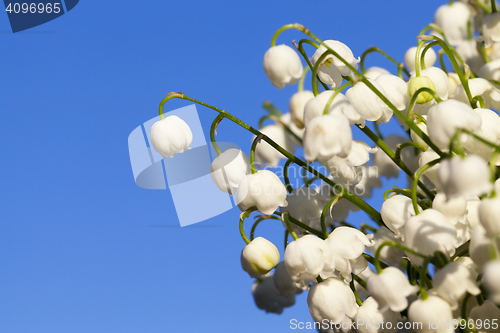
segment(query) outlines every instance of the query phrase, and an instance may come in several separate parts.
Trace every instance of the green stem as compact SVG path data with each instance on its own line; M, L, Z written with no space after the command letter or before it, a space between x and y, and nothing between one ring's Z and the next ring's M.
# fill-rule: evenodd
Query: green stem
M449 0L449 6L452 6L454 2L454 0Z
M310 68L308 65L307 67L305 67L301 78L300 79L298 83L298 90L299 92L304 90L304 83L307 72L311 69Z
M380 49L376 47L371 47L366 50L363 53L361 57L360 64L360 68L362 73L364 74L366 73L364 64L366 56L370 53L374 52L378 52L379 53L385 57L393 63L400 68L401 65L403 65L402 69L408 77L410 74L408 70L404 67L404 64L398 62L393 58L389 55Z
M409 103L407 117L408 120L412 121L413 111L413 109L417 101L418 97L419 94L424 93L428 93L432 95L433 97L437 102L438 103L442 102L441 98L439 97L435 91L427 87L422 87L417 90L412 96Z
M334 206L342 197L342 192L332 198L327 204L324 208L321 215L321 226L323 233L324 238L326 239L329 235L326 225L326 214L330 208Z
M287 229L285 230L284 239L284 249L286 250L288 244L289 230Z
M290 222L303 229L309 232L310 233L315 235L323 239L323 233L303 223L296 219L287 212L288 216ZM282 213L275 211L274 214L281 217Z
M344 89L352 84L351 82L346 82L333 92L332 96L329 99L325 106L323 113L323 115L327 115L329 113L329 109L331 104L337 95Z
M362 256L370 263L375 266L376 262L375 258L366 253L362 253ZM390 266L383 262L382 263L379 259L378 264L382 269L384 269Z
M473 97L472 101L477 107L477 102L479 102L480 106L480 108L485 108L485 103L484 98L480 95L478 95Z
M357 275L353 274L352 273L353 280L354 280L360 284L364 289L368 289L367 287L367 283Z
M491 3L491 13L493 13L497 12L496 1L497 0L492 0L490 1Z
M445 65L443 57L444 53L444 50L440 49L442 50L439 50L438 55L440 64L443 71L447 74L448 74L448 72Z
M378 275L379 274L383 271L382 270L381 263L379 258L380 256L381 251L385 246L389 246L394 247L423 258L428 258L428 257L413 250L401 244L394 241L385 241L378 247L376 253L375 252L374 265L376 269Z
M427 147L424 146L416 142L404 142L406 143L399 144L397 150L396 148L395 157L396 159L400 159L402 150L403 149L406 147L414 147L424 152L427 151Z
M318 72L321 65L322 67L324 59L327 57L333 54L328 51L328 50L323 53L315 63L314 66L312 70L312 85L314 96L316 96L319 94L319 90L316 83L317 78L319 81ZM333 64L330 66L334 66Z
M318 44L310 40L306 39L303 39L299 41L298 46L297 44L293 42L293 44L296 48L298 51L303 57L307 63L309 68L312 70L313 66L310 61L303 47L304 42L305 43L311 45L317 49L319 46ZM322 82L318 78L317 82L320 82L323 86L325 90L329 89L327 85Z
M425 69L425 61L420 62L421 57L422 59L424 60L423 55L422 58L421 56L422 49L425 43L424 41L420 40L419 40L417 44L417 49L415 55L415 76L418 77L420 76L420 68ZM421 65L423 64L424 66Z
M269 114L271 115L266 115L260 118L259 123L259 129L262 129L264 126L264 121L268 119L270 119L274 121L284 128L284 130L290 135L301 145L303 144L303 140L292 131L290 127L283 122L279 117Z
M352 279L350 283L350 287L355 297L357 305L360 306L364 305L363 304L362 300L359 297L356 291L354 283L354 279ZM354 274L351 275L354 276Z
M384 137L380 129L378 124L376 123L378 122L373 122L373 127L374 125L375 132L380 139L383 140L384 138Z
M265 141L287 158L291 159L296 164L314 175L331 186L339 192L344 191L343 197L355 205L366 213L378 223L384 224L383 223L380 213L371 206L351 192L345 189L340 185L334 182L326 176L310 166L310 165L289 152L269 138L266 136L262 139ZM166 102L167 101L173 98L179 98L191 101L198 104L205 106L224 115L224 117L232 121L255 135L263 134L257 130L233 115L223 110L213 106L189 97L182 93L170 93L161 101L159 109L160 115L163 115L163 107Z
M240 217L239 226L240 234L242 238L245 242L246 244L250 244L251 241L249 240L244 231L243 224L245 218L254 211L258 210L256 209L258 208L254 206L241 213Z
M431 258L429 257L423 257L425 258L423 264L420 276L421 298L422 300L426 300L427 298L427 294L425 286L427 278L427 273L428 263L430 262Z
M210 133L211 142L217 154L217 155L221 155L222 153L219 147L216 142L215 135L217 135L217 128L220 122L223 120L224 116L220 114L219 113L212 123Z
M282 116L283 115L280 110L275 107L270 101L265 101L262 105L263 108L271 115L278 117L278 118Z
M412 189L412 196L411 196L413 207L415 211L415 213L417 216L420 212L418 207L417 196L417 188L419 179L422 174L429 168L433 166L441 161L441 159L436 159L426 164L420 168L419 168L415 174L415 178L413 182Z
M383 197L385 202L388 198L388 195L391 193L401 194L407 196L405 197L411 198L411 190L405 189L395 188L391 188L385 191ZM417 192L417 196L421 199L425 199L425 198L422 194Z
M276 40L279 35L284 31L290 29L297 29L296 24L290 24L286 25L277 30L273 36L271 42L271 47L274 47L276 44ZM299 28L298 30L300 30Z
M282 220L285 222L287 229L292 236L294 240L300 239L299 238L298 236L293 229L290 224L289 216L288 212L284 212L282 215Z
M255 158L255 152L257 144L266 136L262 134L259 134L253 141L251 148L250 155L250 162L251 170L252 174L254 174L258 171L256 169Z
M254 239L254 235L257 225L264 220L270 219L279 220L281 220L280 219L274 216L270 215L265 215L265 217L262 217L257 220L256 220L252 226L250 234L250 239L251 241Z
M378 232L377 231L377 229L364 223L362 223L360 227L361 231L365 233L366 234L367 234L366 230L369 230L373 232L374 233Z
M284 166L284 179L287 191L290 193L293 191L293 188L289 180L288 170L291 163L293 163L293 161L289 159L288 159Z
M383 150L392 161L410 177L410 179L414 180L414 174L406 165L401 159L396 159L395 153L386 145L384 141L377 136L374 132L370 130L367 126L363 127L357 125L373 142ZM434 195L422 182L418 181L419 186L426 194L429 198L433 199Z

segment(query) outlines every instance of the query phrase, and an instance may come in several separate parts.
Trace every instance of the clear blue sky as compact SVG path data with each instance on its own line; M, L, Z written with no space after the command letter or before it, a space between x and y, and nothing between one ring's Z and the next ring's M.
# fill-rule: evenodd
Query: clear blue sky
M240 253L244 243L239 236L237 208L192 227L180 228L169 191L144 190L135 185L128 156L127 137L134 128L157 115L158 104L168 91L179 91L227 110L255 126L265 112L260 106L267 98L285 111L295 86L278 91L267 79L262 68L262 59L275 30L284 24L300 22L323 39L337 39L349 45L356 56L373 44L401 60L422 27L431 22L437 5L448 1L274 1L104 1L82 0L72 11L53 21L25 32L12 35L6 13L0 15L0 92L0 166L1 170L0 211L0 332L10 333L207 332L276 332L289 330L289 320L310 321L305 293L297 297L296 305L279 315L267 314L255 307L250 290L252 281L240 267ZM248 151L251 135L225 120L219 128L219 140L235 142ZM282 246L282 228L279 223L265 222L258 227L259 234ZM216 114L211 110L198 107L203 126L207 130ZM279 44L302 38L301 33L288 31L279 38ZM389 65L379 55L371 55L367 64ZM167 111L190 103L175 100L166 105ZM371 203L380 208L381 192L375 192L379 197ZM386 134L394 130L389 125L381 127ZM365 215L359 214L354 222L364 221Z

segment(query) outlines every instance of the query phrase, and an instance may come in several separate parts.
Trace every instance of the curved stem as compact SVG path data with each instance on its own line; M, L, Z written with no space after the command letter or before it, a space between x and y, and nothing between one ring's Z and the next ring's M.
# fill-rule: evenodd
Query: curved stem
M326 227L326 214L330 208L334 206L342 197L342 192L332 198L327 204L324 208L321 215L321 226L323 233L324 238L326 239L329 235L329 234Z
M220 122L223 120L224 116L220 114L219 113L212 123L210 131L210 134L211 142L217 154L217 155L221 155L222 153L219 147L216 142L215 135L217 135L217 128Z
M388 195L391 193L401 194L409 198L411 198L411 190L407 189L393 188L389 188L391 189L386 190L383 195L384 200L385 202L388 198ZM425 199L425 198L422 194L417 192L417 196L421 199Z
M334 182L326 176L315 169L305 162L289 152L276 143L271 139L266 136L262 139L265 141L287 158L291 159L296 164L314 175L338 191L344 191L343 197L355 205L369 215L374 220L382 225L383 223L380 213L360 198L340 185ZM232 121L255 135L263 134L257 130L233 115L223 110L208 104L189 97L182 93L176 93L174 92L167 95L160 104L160 115L163 115L163 107L166 102L167 101L173 98L179 98L191 101L207 107L224 115L224 117Z
M297 26L297 24L290 24L286 25L277 30L273 36L271 42L271 47L274 47L276 44L276 40L279 35L286 30L291 29L296 29L300 30Z
M377 229L373 227L366 224L367 223L362 223L360 227L360 230L366 234L367 234L366 230L370 230L371 231L374 233L378 232L377 231Z
M447 75L448 73L448 72L445 65L443 57L444 53L444 50L440 49L438 53L439 61L441 68Z
M264 121L268 119L270 119L274 121L284 128L284 130L290 135L301 145L303 144L303 140L292 131L290 127L283 122L280 118L274 115L269 114L264 116L259 119L259 129L262 129L264 126Z
M303 223L296 219L287 212L288 216L290 222L303 229L309 232L310 233L315 235L323 239L323 233ZM274 214L281 217L282 213L276 211L272 214Z
M334 91L332 95L327 102L324 109L323 114L323 115L327 115L329 113L329 109L331 104L337 95L344 89L352 84L352 82L347 82L343 84L340 87Z
M287 229L292 236L294 240L300 239L299 238L298 236L293 229L290 224L289 216L288 212L284 212L282 215L282 220L285 222Z
M267 99L262 105L263 108L271 115L278 117L278 118L282 116L283 115L281 111L269 101Z
M396 159L400 159L401 157L401 151L406 147L413 147L418 149L422 151L423 152L427 151L427 147L424 146L416 142L404 142L406 143L399 144L397 150L396 148L395 157Z
M491 3L491 13L493 13L497 12L496 1L497 0L492 0L490 1Z
M413 109L417 101L418 97L419 94L423 93L427 93L431 94L436 101L438 103L442 102L441 98L439 97L435 91L427 87L422 87L417 90L412 96L410 100L408 108L407 119L412 122L413 110Z
M415 211L415 213L417 216L420 212L418 208L417 195L417 188L419 179L422 174L429 168L433 166L441 161L441 159L436 159L426 164L420 168L419 168L415 174L415 178L413 182L412 189L412 196L411 196L413 207Z
M370 263L375 266L376 260L375 262L375 258L366 253L362 253L362 256ZM382 269L389 267L390 266L383 262L382 263L379 259L378 264L381 268Z
M353 280L354 280L360 284L363 288L368 289L367 287L367 283L361 278L358 275L352 274Z
M311 69L310 68L308 65L307 67L305 67L301 78L300 79L298 83L298 90L299 92L304 90L304 83L307 72Z
M258 224L264 220L270 219L282 221L280 219L272 215L264 215L264 217L261 217L257 220L256 220L252 226L250 234L250 240L252 241L254 238L255 231Z
M427 281L427 274L428 262L429 264L431 258L429 257L423 257L425 258L423 264L420 276L420 282L421 294L420 296L422 300L426 300L427 298L427 294L426 290L425 285L426 282L430 283L430 281ZM429 286L432 287L432 285Z
M301 39L298 44L298 46L294 41L293 44L296 48L298 51L303 57L307 63L309 68L312 70L313 66L310 61L303 47L304 42L305 43L311 45L317 49L319 46L318 44L310 40L306 39ZM319 81L323 86L325 90L329 89L327 85L326 85L318 79L318 83Z
M257 144L266 136L262 134L259 134L253 141L251 148L250 155L250 162L251 170L252 174L255 174L257 172L255 162L255 152Z
M477 102L479 102L480 106L480 108L485 108L485 103L484 98L480 95L478 95L473 97L472 102L475 104L473 105L477 105Z
M256 209L258 208L254 206L241 213L240 216L239 226L240 234L242 238L245 242L246 244L250 244L251 241L249 240L244 231L243 224L245 218L254 211L258 210Z
M378 52L379 53L385 57L393 63L404 71L407 76L411 76L408 70L404 67L404 63L402 68L400 67L402 63L397 62L396 60L386 53L377 47L371 47L366 50L365 50L361 56L360 65L361 72L364 74L366 73L364 64L366 56L370 53L374 52Z
M389 246L397 248L409 253L413 254L422 258L428 258L428 257L413 250L401 244L394 241L385 241L378 247L376 252L375 254L374 265L378 274L382 273L382 269L380 261L380 255L381 251L385 246Z
M288 159L284 166L284 179L287 191L290 193L293 191L293 188L290 183L288 174L288 170L291 163L293 163L293 161L289 159Z
M315 96L319 95L319 90L316 83L316 79L320 80L319 79L318 74L319 69L323 64L323 60L324 62L325 58L333 54L327 50L323 53L315 63L312 70L312 87L314 95Z
M422 54L422 57L421 58L422 49L424 45L425 42L421 40L419 40L417 44L417 49L415 55L415 76L418 77L420 76L420 68L425 69L425 63L423 60L421 63L420 58L424 59ZM423 63L423 67L422 65Z

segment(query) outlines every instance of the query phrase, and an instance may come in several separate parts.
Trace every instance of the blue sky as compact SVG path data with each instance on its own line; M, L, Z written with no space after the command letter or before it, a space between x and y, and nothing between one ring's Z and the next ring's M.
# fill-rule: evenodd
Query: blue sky
M262 68L262 59L275 30L284 24L300 22L323 39L337 39L349 45L357 57L369 46L375 45L401 60L422 27L431 22L437 5L448 1L274 1L98 1L82 1L68 14L28 31L12 34L6 13L0 15L1 64L0 75L0 163L1 167L0 252L0 331L8 333L131 332L272 332L289 330L289 320L310 321L305 293L297 297L296 304L279 315L267 314L255 307L250 290L252 281L240 267L239 255L244 244L238 233L239 210L235 209L191 227L180 228L169 191L141 189L135 185L128 155L127 137L134 128L156 116L159 102L169 91L178 91L226 110L255 126L265 111L260 108L263 100L270 100L285 112L295 87L276 90L267 79ZM219 140L236 143L248 151L252 135L226 120L219 127ZM281 247L283 229L279 222L262 222L257 232ZM209 109L197 107L206 134L215 114ZM303 38L299 32L287 31L278 38L279 45ZM370 55L367 64L389 66L380 55ZM166 112L190 104L175 99L165 106ZM397 129L393 124L381 127L386 134ZM376 191L375 208L381 207L381 193ZM365 221L366 217L359 213L353 222ZM355 137L364 139L362 134L355 132Z

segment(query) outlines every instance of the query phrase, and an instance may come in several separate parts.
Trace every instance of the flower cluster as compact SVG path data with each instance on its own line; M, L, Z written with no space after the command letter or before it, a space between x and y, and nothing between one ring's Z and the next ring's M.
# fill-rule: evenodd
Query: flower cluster
M500 152L500 16L493 1L470 0L447 3L437 9L433 23L421 30L415 45L407 51L402 64L377 48L371 48L357 58L347 45L337 40L322 40L299 24L286 25L273 36L271 48L264 55L263 68L271 83L279 89L298 83L298 92L290 97L289 112L284 114L267 101L265 108L270 113L262 118L259 131L226 112L219 114L212 127L212 141L219 155L211 165L212 178L219 189L234 196L241 212L239 228L246 245L241 254L241 266L255 281L251 289L257 306L268 312L280 313L295 302L295 295L307 291L307 301L312 318L319 323L325 320L335 323L377 320L393 323L392 328L363 330L359 332L396 332L398 322L423 323L415 332L454 332L456 322L469 332L499 332L500 316ZM188 149L193 135L182 119L169 116L152 126L151 139L154 148L165 157ZM254 134L250 157L238 149L218 150L214 130L222 118L228 118ZM285 236L284 260L275 244L262 237L254 237L255 227L263 220L276 220L283 224ZM364 201L372 195L372 189L383 187L379 177L387 179L398 177L401 171L407 175L408 188L387 188L380 212ZM396 64L397 75L379 67L364 68L364 60L370 52L379 52ZM296 29L308 36L293 46L275 44L278 34L287 29ZM392 134L383 137L378 125L389 122L394 117L408 136ZM292 186L290 174L292 164L312 175L301 177L301 186ZM250 239L245 235L244 221L255 211L259 212ZM372 222L358 223L347 220L352 211L364 211ZM366 134L367 142L353 140L353 130ZM304 89L307 72L311 71L311 90ZM197 101L175 92L162 102L174 97ZM303 44L315 50L308 56ZM272 171L283 164L282 175ZM303 156L294 155L296 151L303 151ZM439 54L440 66L435 65Z

